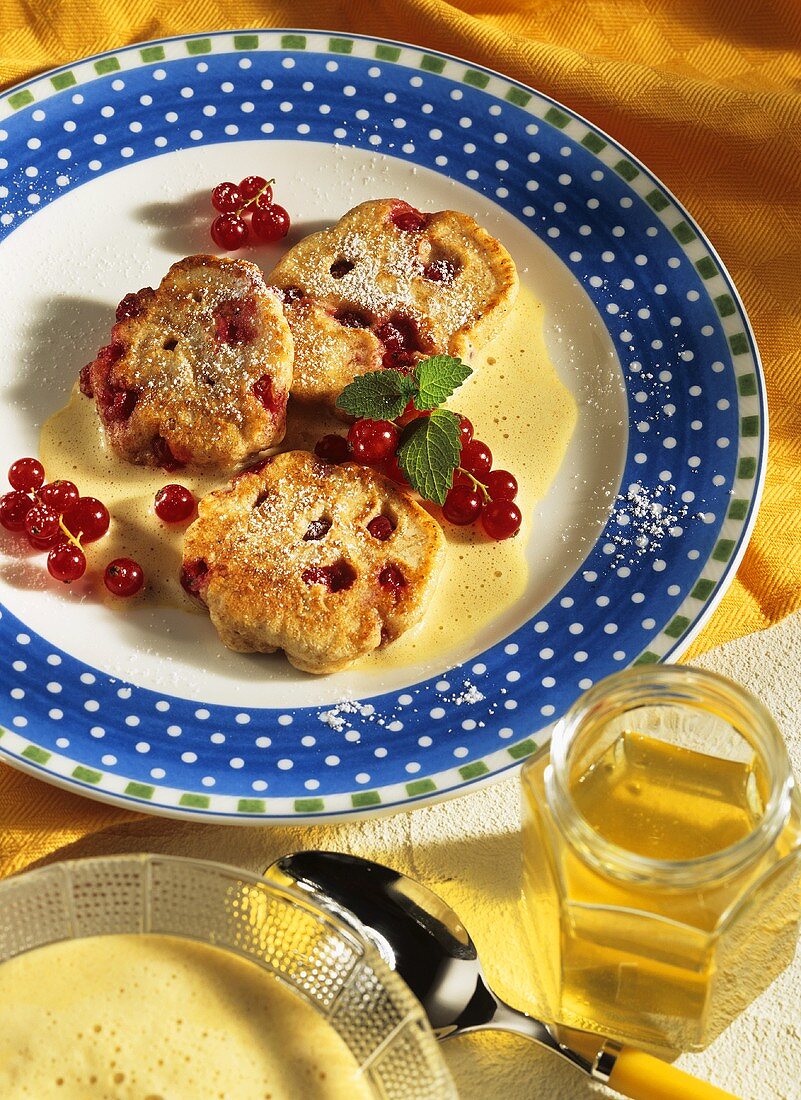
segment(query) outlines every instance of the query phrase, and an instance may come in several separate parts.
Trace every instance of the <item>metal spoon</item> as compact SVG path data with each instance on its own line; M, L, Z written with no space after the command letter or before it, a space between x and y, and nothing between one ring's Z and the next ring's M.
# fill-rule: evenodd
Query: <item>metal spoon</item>
M456 913L437 895L413 879L383 865L354 856L332 852L304 851L282 857L265 870L265 877L299 889L334 912L375 945L387 965L398 972L421 1003L438 1038L484 1030L503 1030L523 1035L563 1058L593 1079L616 1088L626 1096L651 1100L712 1100L731 1096L643 1052L632 1050L602 1036L545 1023L504 1003L488 986L473 941Z
M474 943L455 913L440 897L416 881L385 866L358 857L330 852L306 851L280 858L265 873L267 878L297 886L313 898L335 908L338 916L357 928L376 947L386 963L400 975L424 1007L437 1038L486 1029L508 1030L522 1034L555 1052L597 1080L607 1083L619 1046L598 1036L590 1036L596 1051L589 1058L560 1042L548 1025L505 1004L488 986Z

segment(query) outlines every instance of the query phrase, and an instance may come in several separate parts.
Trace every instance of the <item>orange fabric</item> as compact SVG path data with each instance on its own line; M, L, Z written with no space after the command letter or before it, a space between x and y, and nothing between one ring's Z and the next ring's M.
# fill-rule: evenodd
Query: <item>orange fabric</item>
M283 26L352 31L400 39L465 57L522 80L577 110L631 149L679 196L709 235L735 280L754 324L767 375L771 423L770 464L763 505L751 544L732 586L690 653L768 626L801 605L801 462L801 311L798 274L801 269L801 8L796 0L500 0L292 0L261 3L246 0L177 0L169 5L138 0L3 0L0 27L0 84L9 84L92 53L159 36L217 29ZM79 835L134 816L62 793L0 766L0 874L14 872Z

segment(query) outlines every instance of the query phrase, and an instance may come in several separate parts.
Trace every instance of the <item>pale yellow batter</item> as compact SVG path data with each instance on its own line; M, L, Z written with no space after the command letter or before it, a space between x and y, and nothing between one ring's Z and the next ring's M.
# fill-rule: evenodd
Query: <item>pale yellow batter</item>
M476 435L491 446L495 467L512 470L519 482L518 501L525 520L517 537L500 543L488 540L479 525L459 529L445 523L448 544L446 564L435 596L421 624L390 646L358 662L363 670L403 667L440 654L468 638L516 602L525 590L528 571L525 554L534 503L545 494L558 471L575 426L578 412L571 393L564 387L549 359L542 336L543 307L523 289L508 327L473 363L474 373L449 401L449 406L472 419ZM148 581L142 595L126 601L109 596L100 582L95 586L98 596L116 611L130 611L145 605L175 606L200 615L178 583L183 527L162 525L153 512L153 496L168 481L180 481L199 496L222 483L218 475L197 475L184 470L173 475L124 463L106 448L93 402L80 395L76 387L67 405L47 421L41 433L40 456L50 476L74 479L83 495L95 495L107 503L113 520L107 537L87 547L89 569L100 578L104 564L116 556L132 557L141 563ZM287 435L281 449L310 448L325 432L344 430L340 420L290 404ZM441 519L439 509L432 505L431 513Z
M5 1100L328 1100L369 1100L374 1095L342 1040L316 1011L257 965L217 948L169 936L116 935L71 941L34 950L0 965L0 1096Z

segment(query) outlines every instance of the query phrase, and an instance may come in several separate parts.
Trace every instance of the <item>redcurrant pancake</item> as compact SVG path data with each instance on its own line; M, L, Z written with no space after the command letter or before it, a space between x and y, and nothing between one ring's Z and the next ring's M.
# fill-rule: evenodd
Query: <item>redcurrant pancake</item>
M270 652L282 648L292 664L305 672L330 673L391 642L420 620L435 588L444 556L444 538L438 524L423 508L381 474L349 462L342 466L327 465L306 451L285 452L236 477L229 487L213 492L200 501L197 518L184 538L182 580L185 589L207 608L224 645L241 652Z
M292 372L293 342L278 298L265 284L259 268L250 261L201 256L189 257L173 265L156 291L146 288L122 298L110 341L81 375L82 391L94 398L111 447L129 462L175 470L187 465L230 470L264 449L277 445L285 433L286 403Z
M269 281L283 291L287 317L295 339L295 363L292 392L298 399L320 402L333 409L341 390L358 375L383 368L407 369L425 356L444 352L467 359L497 335L506 320L517 295L518 281L515 266L504 246L466 214L451 210L425 214L399 199L377 199L362 203L347 213L331 228L310 235L291 248L272 272Z

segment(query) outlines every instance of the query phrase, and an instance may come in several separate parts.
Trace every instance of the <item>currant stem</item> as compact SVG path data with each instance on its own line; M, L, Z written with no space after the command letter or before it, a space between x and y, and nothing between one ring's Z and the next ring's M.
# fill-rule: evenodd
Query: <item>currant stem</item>
M485 504L489 502L491 498L486 485L481 482L469 471L457 465L456 472L464 474L472 481L475 488L483 494Z
M241 215L247 208L257 203L259 198L276 182L276 178L272 178L265 183L265 185L259 191L259 192L250 199L245 202L242 206L238 207L236 211L237 215Z
M59 515L59 526L62 531L67 537L68 541L74 545L78 549L84 551L80 540L80 536L75 536L63 522L63 517Z

